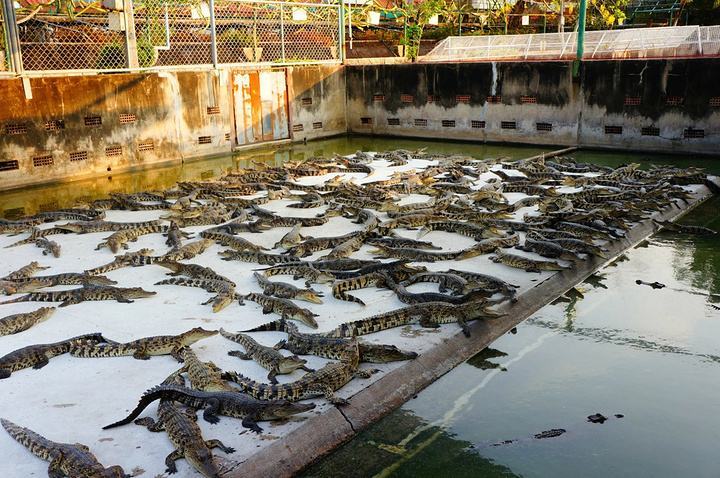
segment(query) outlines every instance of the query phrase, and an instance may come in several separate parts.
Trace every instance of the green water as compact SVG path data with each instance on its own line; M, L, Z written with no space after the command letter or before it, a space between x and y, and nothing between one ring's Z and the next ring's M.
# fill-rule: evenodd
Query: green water
M720 477L720 380L720 303L720 237L691 237L660 233L634 249L578 287L578 291L547 306L517 328L517 333L503 336L488 349L438 380L409 402L306 471L304 477L372 476L403 477ZM598 162L615 166L626 162L671 163L681 166L700 166L717 173L720 163L707 160L584 152L572 155L579 160ZM689 214L682 222L720 230L720 198L714 197ZM534 434L553 429L567 430L556 438L535 439ZM586 418L598 412L611 419L602 424L589 423ZM659 290L635 284L636 279L666 284Z

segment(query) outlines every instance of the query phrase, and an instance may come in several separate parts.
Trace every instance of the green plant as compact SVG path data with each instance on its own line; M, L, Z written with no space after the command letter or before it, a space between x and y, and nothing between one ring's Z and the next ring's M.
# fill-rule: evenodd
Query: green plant
M125 50L125 46L118 43L110 43L103 46L100 50L96 63L96 69L105 70L122 69L126 67ZM157 60L157 53L154 46L150 44L147 40L140 38L137 42L137 47L138 63L141 68L153 67Z
M253 34L246 30L242 30L231 28L219 34L218 37L219 41L228 43L232 43L242 47L257 47L257 41Z
M420 1L416 0L410 3L406 0L403 0L401 4L392 8L384 10L387 12L394 12L404 19L404 34L403 38L400 42L401 45L405 45L405 56L413 61L418 57L420 44L424 29L431 17L441 14L445 8L446 4L446 0L424 0Z

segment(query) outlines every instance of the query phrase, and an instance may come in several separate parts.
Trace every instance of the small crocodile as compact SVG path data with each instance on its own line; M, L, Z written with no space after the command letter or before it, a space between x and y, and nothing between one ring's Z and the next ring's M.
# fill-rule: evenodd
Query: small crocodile
M139 360L148 360L151 356L170 355L181 363L183 359L181 353L182 349L200 340L216 335L219 331L211 331L197 327L178 335L151 336L124 343L99 344L91 341L75 341L70 348L70 354L75 357L92 358L130 356Z
M43 250L43 255L51 254L53 257L58 258L60 257L61 247L59 244L44 237L41 237L34 240L35 245Z
M679 233L697 235L713 235L717 234L717 231L704 227L688 225L683 225L671 222L672 221L660 221L653 219L653 223L660 229L672 232Z
M220 478L220 472L211 451L214 448L219 448L224 452L230 454L234 452L233 448L225 446L220 440L205 440L197 423L196 411L192 409L181 409L171 400L161 399L157 409L158 421L148 417L135 420L135 424L145 426L150 432L158 432L165 431L175 449L166 457L165 462L167 468L166 472L172 474L177 472L175 461L184 458L194 469L207 478ZM171 385L176 377L171 376L162 384Z
M193 388L204 391L236 391L236 389L227 384L222 378L222 371L212 362L204 362L199 359L190 346L183 348L180 354L185 364L176 374L186 373Z
M292 227L290 231L283 236L274 246L274 248L283 247L281 248L288 249L297 245L302 241L306 239L311 239L311 237L306 237L300 234L300 231L302 227L302 224L298 223Z
M175 277L156 282L155 285L174 285L190 287L198 287L210 292L218 294L202 304L204 305L212 303L213 312L219 312L229 305L236 297L235 287L233 283L220 280L192 278Z
M154 263L157 259L152 256L154 249L144 248L137 251L125 253L125 254L116 256L113 261L85 271L86 274L91 275L97 275L102 274L125 267L131 266L146 265L139 262L142 260L147 260Z
M463 251L437 252L433 252L419 249L407 248L397 248L381 245L380 246L376 245L377 249L370 251L371 254L375 254L375 258L390 258L403 259L411 261L426 262L431 262L449 260L454 260Z
M228 261L236 260L244 262L255 263L262 265L272 265L288 263L297 261L294 257L287 255L266 253L255 251L244 251L227 250L219 252L219 254L223 260Z
M352 238L361 232L356 231L341 236L309 238L302 242L287 249L286 254L298 257L305 257L310 255L315 252L333 248Z
M146 226L138 227L131 229L123 229L113 233L112 235L106 238L102 242L98 244L95 250L99 250L107 246L113 253L117 253L121 248L128 249L127 242L134 242L141 236L154 233L168 233L168 226L162 225L148 225Z
M467 302L484 300L485 292L480 290L478 291L471 291L463 295L456 296L433 292L413 293L409 291L402 285L397 283L388 275L383 272L384 280L384 284L395 292L399 300L407 304L420 304L430 302L443 302L457 305L462 304Z
M493 276L475 272L462 271L454 269L450 269L446 272L457 275L467 280L473 289L481 288L493 292L500 292L507 296L512 297L516 296L516 290L519 286L511 284Z
M14 372L31 367L35 369L39 369L45 366L49 363L49 359L69 352L72 345L81 342L95 341L96 342L104 342L106 341L100 333L92 333L71 338L54 343L30 345L14 351L0 357L0 379L8 378Z
M183 275L191 278L202 279L207 279L211 280L222 281L235 286L236 284L226 277L217 273L210 268L195 264L187 264L174 261L167 261L161 260L154 263L171 270L171 272L166 275L174 276Z
M336 396L334 392L347 384L353 377L370 378L371 372L358 369L359 359L358 345L355 341L347 347L348 351L341 362L329 363L317 371L308 373L296 381L282 384L267 384L254 381L236 372L229 372L225 374L226 378L238 384L242 390L257 399L269 400L284 399L292 402L319 396L323 396L334 405L346 405L349 401Z
M456 260L462 260L493 252L500 248L504 248L516 246L520 243L519 235L516 233L508 236L486 239L477 242L474 246L461 250L456 256Z
M83 285L106 286L117 284L117 282L100 275L93 276L85 273L77 273L69 272L46 276L37 276L26 278L21 278L11 281L4 281L0 280L0 286L6 294L11 295L9 294L32 292L40 288L51 287L59 285Z
M496 263L501 263L511 267L525 270L527 272L556 271L570 269L570 267L562 265L554 261L535 260L522 256L498 251L495 256L490 256L489 259Z
M213 240L204 238L199 240L189 243L162 256L162 261L176 261L190 259L204 252L208 248L214 244Z
M307 287L311 283L316 283L320 284L333 282L335 278L333 275L327 272L321 271L309 265L291 264L293 265L278 265L263 269L254 269L257 271L261 271L267 277L278 275L291 275L296 280L300 278L305 278Z
M161 385L148 390L141 398L136 408L125 418L117 422L107 425L102 429L108 429L127 424L137 418L144 409L155 400L171 400L179 402L196 409L204 409L203 416L204 420L213 424L219 421L217 414L242 419L242 425L258 433L263 432L256 421L279 420L314 409L316 404L308 404L292 403L287 400L259 400L237 392L209 392L188 389L177 385Z
M529 252L533 252L544 257L551 258L557 258L569 261L576 261L581 260L579 256L571 251L564 248L555 241L531 239L532 238L526 236L523 246L516 246L517 249Z
M165 244L174 249L181 248L183 239L188 239L192 237L192 235L181 230L176 222L171 222L169 228L165 234L167 238Z
M439 292L444 293L449 290L458 295L464 294L472 290L471 284L465 279L459 275L448 272L425 272L412 275L400 284L405 287L419 283L437 283L439 287Z
M0 302L0 304L7 304L32 301L47 302L61 302L60 307L76 304L86 301L94 301L115 300L121 303L133 303L132 299L152 297L157 292L150 291L146 291L139 287L127 288L120 288L109 286L86 286L80 288L62 291L33 292L11 300Z
M286 319L299 321L312 328L317 329L318 325L314 317L318 316L308 309L299 307L289 300L269 296L257 293L250 293L241 297L242 299L251 301L257 303L263 307L263 314L275 313Z
M119 223L100 220L94 221L83 221L59 225L55 226L58 228L74 232L79 234L103 232L116 231L128 229L133 229L156 226L160 226L161 222L156 220L152 221Z
M36 456L50 463L47 474L51 478L69 477L88 478L130 478L131 475L125 473L123 469L117 465L106 468L100 463L87 446L79 443L72 444L55 442L48 439L27 428L19 426L12 422L3 418L0 423L10 436Z
M206 230L200 233L201 237L215 241L216 243L230 248L237 251L266 251L270 249L257 245L239 236L226 233L210 229L211 230Z
M382 245L399 248L411 248L431 250L441 250L442 248L433 244L430 242L404 238L400 237L380 237L376 238L371 238L365 241L368 245Z
M318 304L322 304L322 293L311 288L301 289L291 284L280 282L273 282L267 279L266 276L255 271L253 275L256 280L263 290L263 294L274 296L285 299L296 299Z
M385 285L385 274L382 272L372 272L366 274L346 279L339 280L333 283L332 290L332 296L340 300L354 302L364 306L366 305L364 301L346 292L352 290L356 290L373 286L381 287Z
M432 231L441 231L455 233L472 238L478 241L494 237L503 236L502 232L496 228L491 226L485 227L481 227L471 223L454 221L440 221L436 222L431 222L425 225L418 233L418 237L421 237Z
M232 334L221 328L219 333L224 337L243 346L246 352L236 351L231 351L227 354L245 360L253 360L269 371L268 380L274 384L278 383L275 377L278 374L289 374L299 369L309 372L315 371L306 366L307 361L298 357L295 355L286 357L279 352L274 348L261 345L251 337L245 334L239 333Z
M17 270L10 273L2 278L2 280L12 281L18 279L22 279L34 276L37 272L51 268L48 266L40 266L38 262L34 261Z
M55 309L54 307L43 307L34 311L30 312L11 315L0 319L0 336L15 334L28 329L40 322L46 320L54 313Z

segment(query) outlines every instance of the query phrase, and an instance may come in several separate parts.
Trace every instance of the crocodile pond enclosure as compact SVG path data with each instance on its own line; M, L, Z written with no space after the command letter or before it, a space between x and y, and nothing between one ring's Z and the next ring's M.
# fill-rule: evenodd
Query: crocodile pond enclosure
M220 178L200 177L88 199L78 208L56 199L56 207L0 221L0 286L6 295L0 302L0 376L5 434L0 434L1 477L42 476L48 468L65 473L95 466L92 476L158 476L176 466L180 476L269 476L258 463L301 454L288 440L339 416L353 428L357 406L387 383L449 344L474 341L488 329L498 335L551 299L543 291L562 293L659 227L679 233L710 234L708 230L664 223L705 199L716 186L703 171L688 164L663 166L667 161L602 165L581 159L586 152L554 156L527 149L464 154L460 144L451 153L413 148L340 156L331 154L226 172ZM354 472L323 464L307 473L350 477ZM541 314L519 329L559 327ZM146 391L166 382L148 394L121 427L102 428L129 415ZM296 462L277 467L277 476L300 471ZM548 428L535 430L543 438L563 435ZM318 453L312 450L298 461L308 465ZM334 442L325 435L305 437L318 443ZM355 468L362 476L383 470ZM589 410L610 416L623 410ZM511 435L520 443L537 438ZM38 459L11 438L36 451ZM129 422L138 416L147 428ZM43 306L56 308L30 316ZM52 443L83 443L87 448ZM70 460L69 446L80 458ZM649 284L658 279L641 275Z

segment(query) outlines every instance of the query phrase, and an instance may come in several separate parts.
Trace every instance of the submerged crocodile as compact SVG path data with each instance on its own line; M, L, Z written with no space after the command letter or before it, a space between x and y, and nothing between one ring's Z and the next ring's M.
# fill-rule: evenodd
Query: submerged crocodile
M135 424L145 426L150 432L160 432L165 431L175 449L166 457L165 462L167 467L166 472L172 474L177 472L175 461L184 458L194 469L207 478L220 478L220 472L211 451L214 448L219 448L224 452L229 454L234 453L234 449L225 445L219 440L205 440L197 423L196 411L192 409L182 409L175 404L173 400L162 399L158 406L157 413L158 417L157 421L149 417L135 420ZM170 386L176 377L171 377L162 383Z
M152 297L157 292L150 291L146 291L139 287L127 288L120 288L109 286L86 286L80 288L62 291L33 292L11 300L0 302L0 304L7 304L23 302L61 302L60 307L65 307L69 305L78 304L85 301L94 301L115 300L121 303L133 303L132 299Z
M53 314L56 309L53 307L43 307L31 312L15 314L0 319L0 336L15 334L28 329L34 325L49 318Z
M653 223L659 228L671 232L696 235L714 235L718 233L716 231L705 227L679 224L668 221L660 221L653 219Z
M0 357L0 379L4 379L10 377L13 372L28 368L40 369L47 365L52 358L69 352L72 346L78 343L99 342L106 342L101 333L92 333L71 338L54 343L30 345L16 350Z
M259 400L237 392L209 392L188 389L177 385L161 385L148 390L141 398L137 406L126 418L103 427L104 430L127 424L137 418L143 410L155 400L171 400L179 402L196 409L203 409L203 419L212 424L219 422L218 415L242 419L242 425L258 433L263 431L256 421L275 420L280 420L315 408L315 404L306 404L292 403L287 400Z
M269 371L268 376L268 380L275 385L278 380L274 377L278 374L289 374L299 369L309 372L315 371L306 366L307 361L296 356L284 356L274 348L261 345L251 337L245 334L239 333L232 334L221 328L219 333L224 337L243 346L246 352L236 351L231 351L227 354L245 360L253 360Z
M117 465L106 468L101 464L86 445L77 443L73 444L54 442L27 428L23 427L3 418L0 423L10 436L36 456L50 463L48 470L48 476L52 478L68 477L97 478L131 478L121 467Z
M170 355L181 363L183 359L181 353L182 349L202 339L216 335L219 331L212 331L197 327L178 335L151 336L124 343L99 344L91 341L79 341L72 344L69 351L72 356L86 358L109 357L131 356L136 359L146 360L153 356Z

